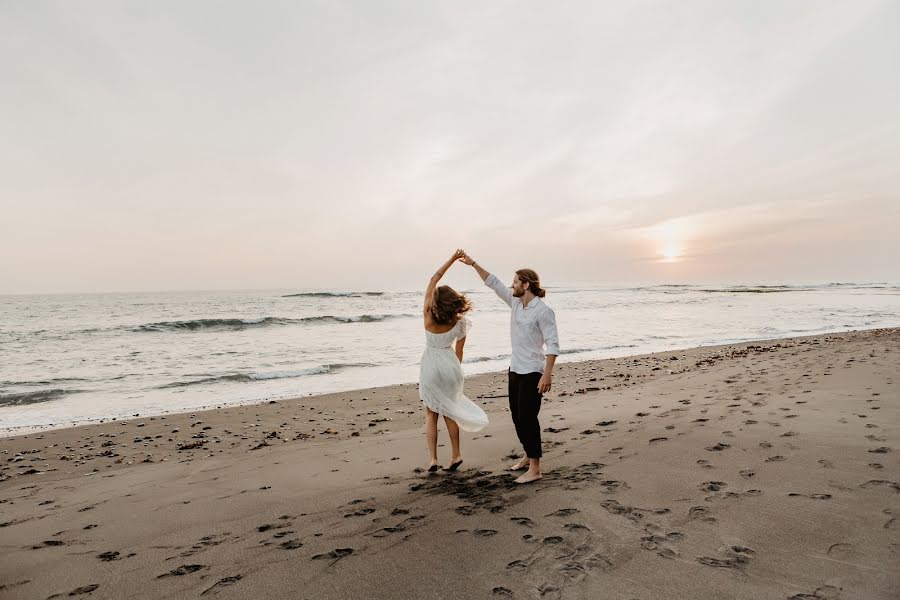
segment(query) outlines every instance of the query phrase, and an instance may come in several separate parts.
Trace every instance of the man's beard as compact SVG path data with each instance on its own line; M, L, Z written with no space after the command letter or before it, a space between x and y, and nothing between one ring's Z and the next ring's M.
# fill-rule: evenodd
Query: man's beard
M525 291L524 290L520 291L513 289L512 292L513 297L519 298L523 296L524 296Z

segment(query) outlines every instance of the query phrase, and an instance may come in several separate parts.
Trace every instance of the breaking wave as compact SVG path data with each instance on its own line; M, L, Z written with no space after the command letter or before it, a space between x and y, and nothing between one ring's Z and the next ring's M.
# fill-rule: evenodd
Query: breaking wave
M0 406L18 406L34 404L58 399L70 394L81 392L83 390L58 388L54 389L18 393L0 394Z
M395 318L405 318L413 316L408 314L386 315L375 315L366 314L354 316L341 316L327 315L299 318L269 317L240 319L236 318L219 318L156 322L145 324L135 327L132 331L143 332L238 330L253 328L289 325L327 323L366 323L377 322Z
M305 292L303 293L287 294L280 296L284 298L299 297L355 297L378 296L384 295L384 292Z
M164 389L177 388L198 385L204 385L222 382L249 382L291 378L296 378L337 372L343 369L355 367L359 368L376 366L368 363L349 363L345 364L330 364L296 370L250 373L237 373L206 377L187 381L178 381L159 386L154 389Z

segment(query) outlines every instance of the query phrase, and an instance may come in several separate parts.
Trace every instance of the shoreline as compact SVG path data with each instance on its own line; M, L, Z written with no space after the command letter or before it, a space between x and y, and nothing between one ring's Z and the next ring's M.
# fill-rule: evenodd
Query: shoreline
M0 427L0 439L22 436L45 432L98 425L115 422L125 422L138 419L199 413L238 407L246 407L304 399L312 399L342 394L367 392L371 393L387 388L398 386L418 386L416 381L391 382L376 387L342 389L320 393L316 392L300 396L289 395L264 397L252 400L204 405L188 409L177 407L169 411L141 413L119 417L113 416L63 424L56 424L28 426ZM557 370L562 364L575 365L610 360L620 360L704 349L714 349L751 344L795 340L830 335L874 332L886 330L900 329L899 327L839 330L779 338L765 338L670 349L644 353L570 361L557 361ZM471 375L466 375L466 380L506 373L501 370L476 373Z

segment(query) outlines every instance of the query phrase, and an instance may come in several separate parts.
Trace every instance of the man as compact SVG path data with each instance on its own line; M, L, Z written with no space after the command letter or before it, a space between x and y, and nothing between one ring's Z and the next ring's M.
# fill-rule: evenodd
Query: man
M497 277L480 266L474 259L465 254L459 260L475 269L481 278L511 309L510 329L512 350L510 367L508 372L509 406L518 437L526 454L509 469L515 471L529 469L515 481L520 484L532 482L542 478L540 463L542 455L540 429L538 415L543 394L549 392L552 386L552 371L559 352L557 325L554 311L541 300L545 295L536 272L530 269L521 269L515 272L511 288L506 287ZM543 350L546 344L546 356Z

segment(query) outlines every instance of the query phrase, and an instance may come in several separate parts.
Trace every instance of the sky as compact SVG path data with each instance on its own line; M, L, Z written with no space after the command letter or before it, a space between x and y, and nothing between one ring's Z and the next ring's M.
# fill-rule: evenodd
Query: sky
M544 284L635 282L680 283L851 282L900 281L900 2L884 0L596 2L370 1L279 2L90 0L85 2L0 0L0 294L211 289L419 289L457 246L500 275L525 266L538 270ZM472 276L454 269L447 281L463 282Z

